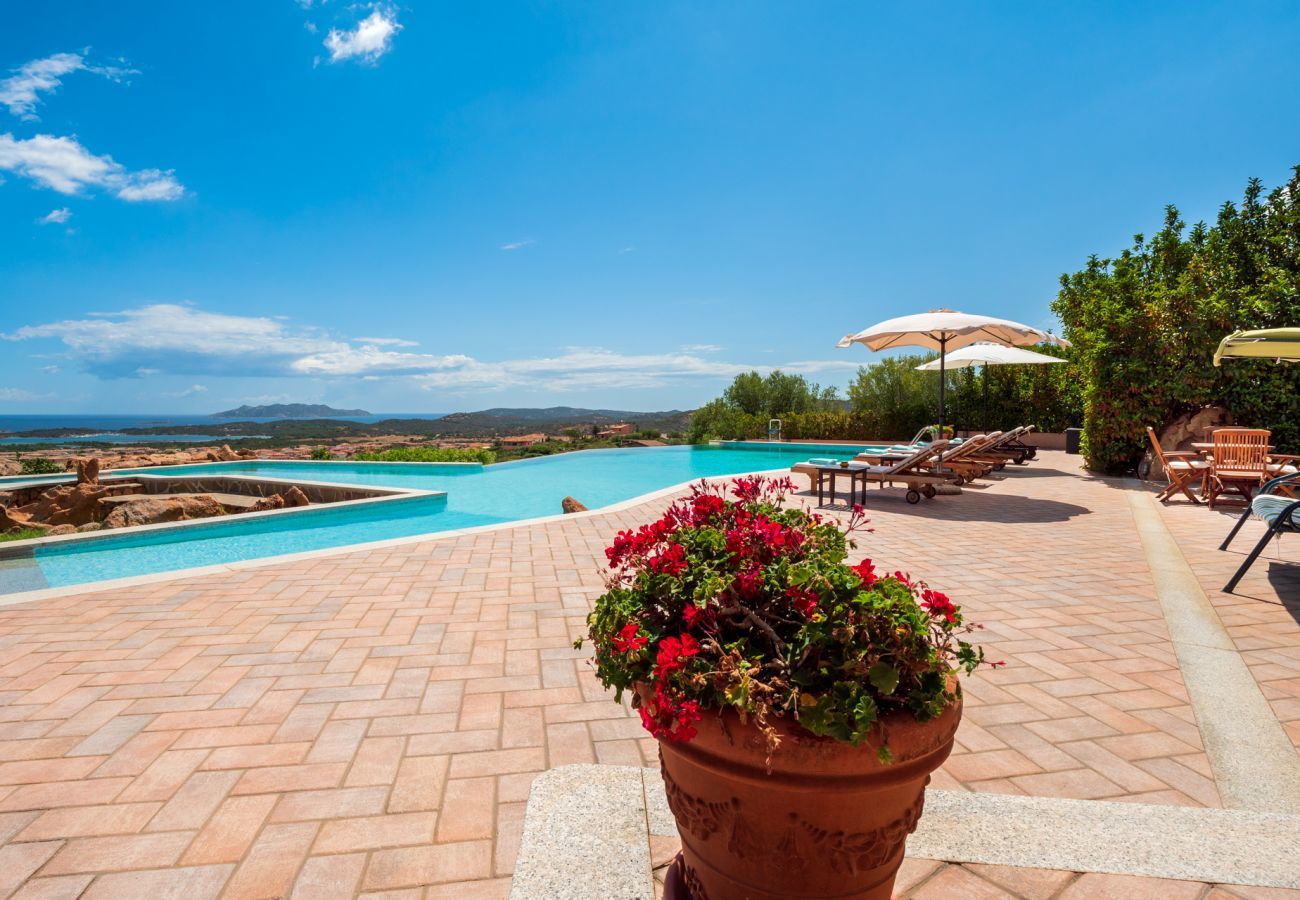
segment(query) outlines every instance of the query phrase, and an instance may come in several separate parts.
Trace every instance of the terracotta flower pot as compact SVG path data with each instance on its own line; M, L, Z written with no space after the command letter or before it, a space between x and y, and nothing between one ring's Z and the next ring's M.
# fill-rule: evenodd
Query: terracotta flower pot
M857 747L779 723L782 740L767 773L765 740L754 724L742 724L733 711L705 715L698 725L698 735L688 743L660 742L660 758L668 801L677 821L683 850L667 880L666 898L698 900L790 900L794 898L839 898L861 900L889 899L907 837L918 824L930 775L949 755L961 713L960 699L934 720L920 724L909 714L892 713L882 719L878 735ZM892 764L882 764L875 753L882 737L894 756Z

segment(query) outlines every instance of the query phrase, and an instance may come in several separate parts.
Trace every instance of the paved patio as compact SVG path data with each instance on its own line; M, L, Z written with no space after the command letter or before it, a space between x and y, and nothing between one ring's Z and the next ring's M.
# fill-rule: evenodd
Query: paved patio
M537 773L568 763L654 764L654 746L628 711L610 701L571 646L600 587L603 549L614 532L655 516L667 500L621 511L0 607L0 897L279 897L283 896L502 897L508 894L529 788ZM861 549L885 566L904 568L950 593L985 630L980 637L991 657L1009 664L970 679L958 748L934 784L950 790L1207 807L1236 806L1243 775L1224 768L1241 761L1213 739L1214 709L1192 701L1162 604L1167 602L1136 525L1150 494L1135 484L1084 476L1074 457L1044 452L1038 462L956 496L908 507L897 490L871 494L873 526ZM1270 727L1300 747L1300 541L1282 541L1230 597L1217 591L1261 531L1252 523L1227 554L1214 549L1232 520L1202 508L1173 504L1152 514L1177 544L1264 699ZM915 879L918 896L968 876L984 880L993 896L1138 896L1071 873L1047 894L1019 889L986 871L937 863ZM1231 888L1241 896L1283 896L1286 892ZM954 883L946 895L982 895Z

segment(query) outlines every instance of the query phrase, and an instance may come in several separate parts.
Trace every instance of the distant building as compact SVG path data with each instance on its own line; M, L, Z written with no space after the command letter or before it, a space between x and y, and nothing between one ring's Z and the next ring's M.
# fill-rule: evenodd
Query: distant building
M547 435L540 433L533 433L524 435L504 437L500 439L501 445L505 447L520 447L529 446L547 441Z
M614 437L631 435L634 430L633 424L621 423L612 425L607 429L597 433L597 437Z

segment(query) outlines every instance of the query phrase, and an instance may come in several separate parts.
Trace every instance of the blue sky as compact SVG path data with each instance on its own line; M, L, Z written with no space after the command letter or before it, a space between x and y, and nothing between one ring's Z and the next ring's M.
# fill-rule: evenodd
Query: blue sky
M1053 327L1049 306L1059 274L1157 227L1165 203L1176 202L1190 220L1209 217L1253 175L1276 185L1300 159L1300 7L1293 3L890 4L846 3L345 3L338 0L226 0L222 3L52 2L7 8L0 55L0 413L211 411L244 402L308 401L387 412L562 404L637 409L688 408L714 396L736 370L779 366L842 385L871 353L834 347L838 337L884 318L943 305Z

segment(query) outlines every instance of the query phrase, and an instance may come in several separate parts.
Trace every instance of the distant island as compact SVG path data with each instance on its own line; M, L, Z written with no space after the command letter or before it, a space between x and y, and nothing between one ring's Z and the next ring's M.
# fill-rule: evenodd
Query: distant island
M368 411L361 409L338 409L322 404L283 403L257 406L244 405L237 408L211 414L213 418L317 418L333 416L360 417L372 415Z

